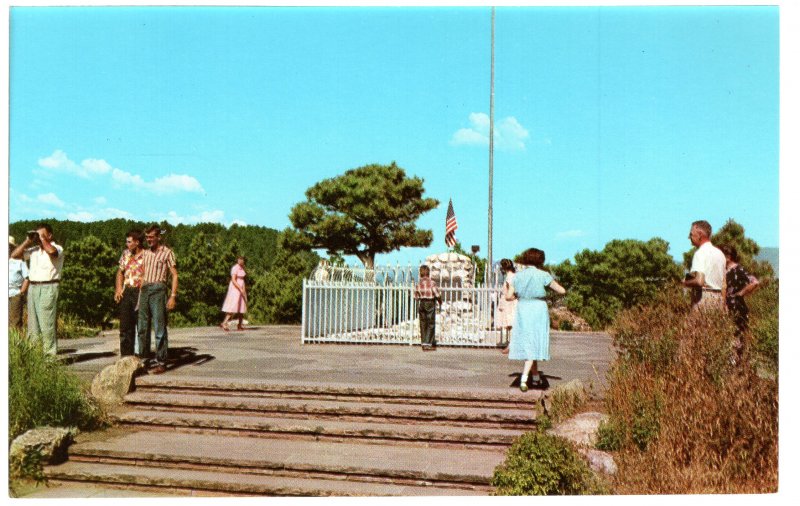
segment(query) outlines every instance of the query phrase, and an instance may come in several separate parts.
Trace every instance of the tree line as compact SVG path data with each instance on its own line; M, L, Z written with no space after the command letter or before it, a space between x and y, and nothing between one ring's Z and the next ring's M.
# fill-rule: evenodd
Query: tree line
M284 233L267 227L235 224L229 227L211 223L190 225L161 222L165 244L174 250L177 259L180 285L176 309L170 315L170 326L205 326L219 323L222 317L220 307L226 293L231 269L238 255L245 255L247 262L249 300L248 318L259 323L292 323L301 321L302 280L309 275L320 259L311 250L290 250L285 247ZM110 327L116 316L116 305L113 299L114 281L127 231L135 228L144 229L148 223L123 219L116 219L85 223L66 220L47 219L53 228L55 241L66 249L58 304L60 313L74 315L90 326ZM26 220L10 224L9 233L19 240L40 221Z

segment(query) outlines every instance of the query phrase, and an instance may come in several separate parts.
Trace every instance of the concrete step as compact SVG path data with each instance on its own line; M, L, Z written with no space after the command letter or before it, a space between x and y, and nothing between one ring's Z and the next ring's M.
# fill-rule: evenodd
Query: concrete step
M260 475L187 469L169 469L167 473L163 468L134 465L113 465L98 463L68 461L62 465L46 467L46 474L51 485L65 483L80 483L87 486L118 487L123 489L116 497L141 496L133 491L147 491L157 495L226 496L296 496L309 497L332 496L413 496L486 495L488 491L481 489L448 488L421 484L417 485L408 485L388 483L373 483L358 481L303 478L273 475ZM129 490L130 494L125 494L124 490Z
M377 446L373 444L262 438L246 438L234 436L145 430L132 432L118 428L81 437L70 449L70 461L75 464L79 462L115 465L136 465L145 468L170 468L169 472L162 471L162 476L171 476L174 469L188 469L244 475L275 475L335 481L343 479L375 483L392 483L398 485L431 485L447 488L488 490L494 468L504 460L505 451L480 449L428 448L404 446Z
M328 400L343 400L365 402L436 405L471 406L479 405L486 407L526 409L536 403L543 393L535 390L523 393L516 388L501 389L491 388L462 387L457 384L433 387L417 386L410 388L387 384L357 385L353 384L280 382L273 380L266 382L253 380L161 375L145 375L136 378L136 388L140 391L180 392L204 394L234 394L238 396L294 398Z
M126 405L136 409L151 409L175 411L206 412L257 416L372 421L388 421L407 424L450 425L530 430L534 427L535 417L533 409L492 408L459 406L384 404L376 402L360 402L329 400L257 397L212 393L151 392L144 390L138 390L124 397Z
M217 413L179 412L132 409L112 415L113 422L141 429L180 430L244 436L336 441L353 441L387 444L400 444L420 446L449 446L473 448L505 448L525 432L517 429L424 425L333 420L277 418L271 417L230 415Z

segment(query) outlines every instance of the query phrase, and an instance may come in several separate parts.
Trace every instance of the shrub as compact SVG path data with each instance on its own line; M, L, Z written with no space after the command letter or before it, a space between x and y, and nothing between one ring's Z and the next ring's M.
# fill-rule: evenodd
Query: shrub
M9 330L9 381L8 386L9 406L9 442L29 429L44 425L68 427L72 426L84 429L96 427L102 423L102 412L86 393L80 378L70 372L54 357L44 353L40 345L29 341L24 334L15 330Z
M748 298L747 303L750 310L750 327L753 343L753 348L773 371L777 372L778 365L779 307L779 285L778 280L762 282L761 287Z
M598 478L593 474L588 465L567 440L541 431L527 432L515 441L508 451L505 462L496 468L492 480L492 485L496 488L495 495L581 495L601 493L605 490Z
M100 332L99 328L88 325L78 317L70 313L63 313L58 315L56 326L57 339L73 339L85 337L94 337Z
M742 360L732 364L734 328L728 316L720 311L704 314L687 311L688 305L680 289L665 292L655 304L634 308L621 313L610 330L619 354L609 372L605 400L609 420L599 430L599 448L619 451L616 459L619 470L615 478L615 492L624 494L727 493L765 493L777 490L777 381L759 377L750 359L751 347L746 343Z

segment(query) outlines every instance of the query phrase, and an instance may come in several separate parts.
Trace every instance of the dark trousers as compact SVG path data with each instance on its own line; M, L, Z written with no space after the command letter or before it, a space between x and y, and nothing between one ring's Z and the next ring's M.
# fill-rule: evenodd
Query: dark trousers
M120 334L120 357L129 356L134 354L134 341L136 337L136 328L138 316L137 311L137 306L139 294L139 289L134 287L126 286L123 293L119 306Z
M168 341L166 304L167 300L166 294L167 286L163 283L145 284L141 289L139 301L139 311L137 325L139 354L140 358L146 358L149 353L151 337L150 333L151 325L155 332L156 348L156 361L161 364L165 364L168 357Z
M435 336L435 302L433 299L420 299L418 302L418 311L420 326L421 338L423 346L429 345L434 346L436 345Z
M20 293L15 296L9 297L9 327L14 328L21 329L23 325L23 310L26 302L24 294Z

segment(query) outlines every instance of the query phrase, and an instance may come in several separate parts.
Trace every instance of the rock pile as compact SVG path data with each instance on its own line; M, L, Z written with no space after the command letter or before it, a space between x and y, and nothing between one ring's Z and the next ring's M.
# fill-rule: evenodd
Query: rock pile
M424 264L429 266L431 270L431 279L437 283L440 287L457 287L470 288L474 287L474 267L473 263L469 257L457 253L449 252L431 255L426 258Z

